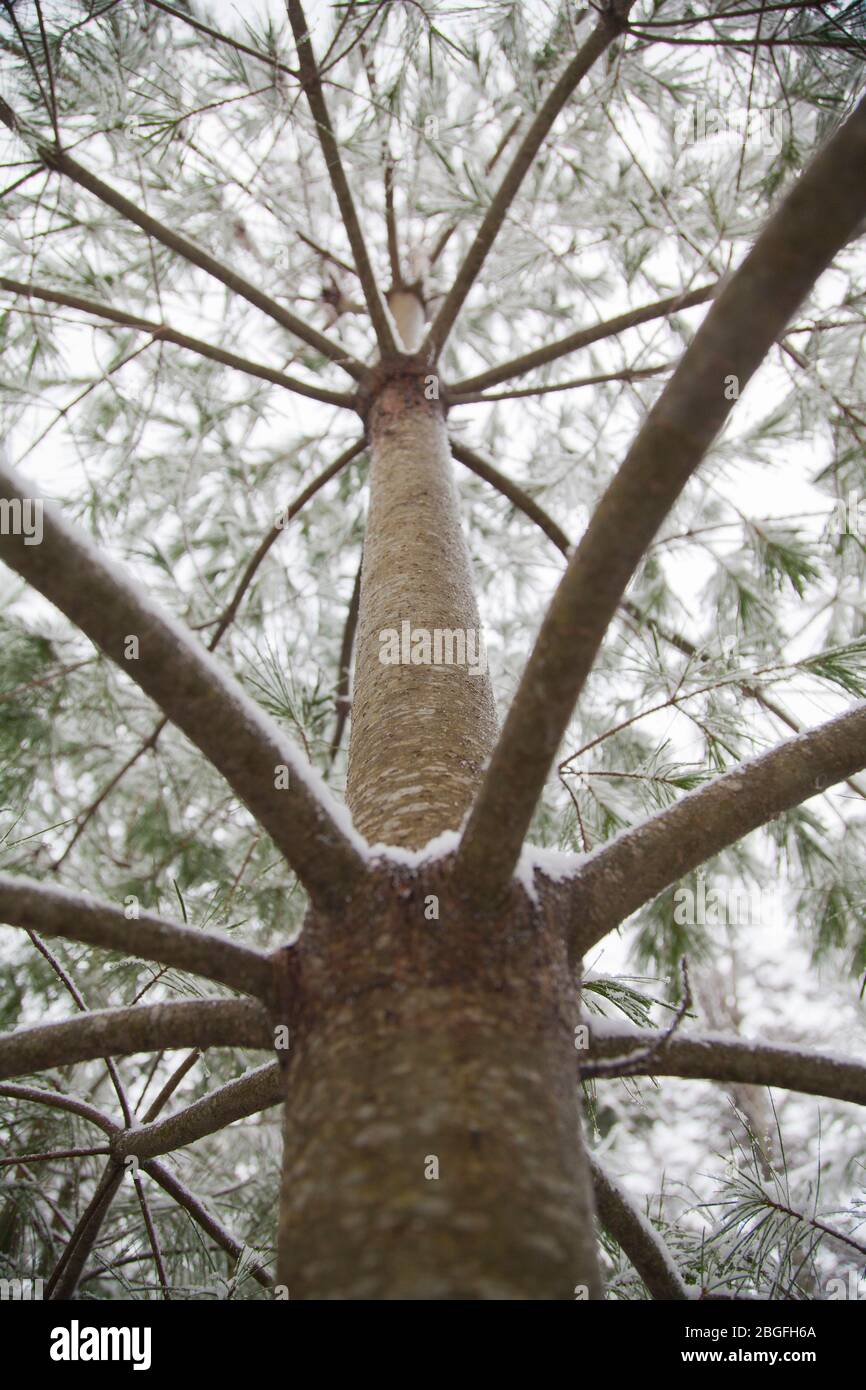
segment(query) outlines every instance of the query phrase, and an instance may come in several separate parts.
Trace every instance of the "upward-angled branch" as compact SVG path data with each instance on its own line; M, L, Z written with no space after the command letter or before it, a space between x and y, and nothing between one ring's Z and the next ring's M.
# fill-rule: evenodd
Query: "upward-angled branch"
M119 325L150 334L153 339L171 343L204 357L259 379L271 382L303 396L329 404L353 408L354 398L350 393L331 391L313 384L309 384L280 371L250 360L204 341L173 329L168 325L149 320L123 311L97 301L0 276L0 288L10 293L78 310Z
M230 600L217 622L207 645L208 652L213 652L234 620L258 570L283 529L283 525L293 518L320 489L354 459L365 448L363 439L350 446L308 484L280 515L279 524L274 524L262 539L247 563ZM57 870L79 839L97 811L128 772L146 752L154 748L168 720L163 717L78 816L73 834L52 867Z
M571 552L571 546L565 534L547 513L521 488L473 450L453 437L450 440L452 454L455 459L499 491L542 530L563 555L568 556Z
M651 1223L609 1175L599 1161L589 1152L588 1157L591 1170L596 1209L602 1225L619 1245L640 1276L652 1298L663 1300L681 1300L689 1298L689 1292L670 1253Z
M263 561L284 530L286 525L326 483L335 477L365 449L365 442L362 437L344 450L304 488L279 517L277 521L264 536L246 565L231 599L221 617L209 644L209 650L214 650L227 629L234 620L239 607Z
M238 1120L281 1102L285 1095L285 1086L279 1063L271 1061L220 1087L171 1116L130 1130L119 1132L112 1144L112 1154L121 1160L131 1153L143 1159L174 1151L222 1129Z
M105 902L19 876L0 874L0 922L133 956L197 974L241 991L265 998L270 992L273 971L267 955L214 933L194 930L145 912L130 921L121 909Z
M494 368L457 382L449 387L449 398L456 404L468 399L488 399L481 394L492 386L524 375L565 355L626 331L642 324L706 302L711 299L718 289L718 283L714 282L689 291L649 303L606 320L580 329L564 337Z
M557 118L579 83L624 27L634 0L606 0L599 8L599 19L588 38L565 68L528 128L481 223L454 281L431 326L421 351L433 361L442 348L500 230L522 182Z
M65 151L37 142L34 148L45 167L60 173L91 193L103 203L140 228L153 239L196 266L259 309L274 321L359 380L365 377L367 370L339 345L297 317L282 305L201 247L159 221L89 170ZM13 132L25 134L24 129L7 103L0 98L0 118Z
M266 65L276 72L280 72L295 79L299 76L296 70L272 56L252 47L233 37L215 29L193 16L161 0L146 0L147 4L183 22L197 31L246 55Z
M464 833L455 870L459 883L476 904L493 904L506 890L548 771L610 621L641 558L663 520L722 427L732 407L731 378L743 389L816 279L855 232L866 210L866 102L863 98L853 114L822 149L768 223L745 260L719 294L679 366L650 413L620 469L604 495L550 605Z
M511 389L492 393L472 393L455 397L449 394L449 406L460 406L472 403L483 403L509 399L537 397L612 382L633 383L643 381L671 370L674 363L664 362L641 368L637 367L573 378L552 384Z
M154 1159L149 1159L141 1166L218 1244L237 1260L247 1249L239 1242L213 1217L199 1200L161 1163ZM126 1132L94 1107L55 1092L36 1087L4 1084L0 1086L0 1095L10 1098L66 1110L92 1122L110 1136L115 1146L120 1144ZM118 1180L108 1171L103 1177L85 1216L97 1228L117 1188ZM250 1272L263 1287L270 1287L273 1281L258 1263L251 1263ZM120 1167L121 1178L125 1170Z
M573 547L567 536L549 514L527 492L469 447L452 438L451 443L453 457L489 484L504 496L543 532L566 559L570 557ZM654 618L650 618L632 601L623 599L620 610L640 626L651 626L661 639L692 660L698 655L698 647L681 635L668 629ZM736 684L742 692L795 733L803 732L803 725L780 705L757 686L744 679ZM856 795L866 800L866 789L849 777L845 782Z
M265 1009L253 1000L207 999L91 1011L65 1021L21 1029L0 1037L0 1080L93 1059L194 1046L234 1046L267 1049L274 1045Z
M396 288L402 286L402 276L394 195L394 162L387 147L384 152L385 164L384 187L386 232L392 287Z
M349 695L351 675L351 664L360 607L360 598L363 557L358 566L345 622L338 665L338 671L335 698L336 718L330 746L330 754L331 764L335 761L351 706Z
M301 81L315 123L320 144L347 236L381 353L392 354L397 350L391 324L384 306L369 259L363 234L340 156L339 149L325 101L321 79L313 52L312 42L300 0L287 0L287 8L297 47Z
M746 762L679 799L676 803L604 844L582 864L574 884L572 939L576 954L581 954L632 912L707 859L785 811L866 767L866 705L864 701L847 713L794 737L767 753Z
M338 907L364 872L363 845L345 812L285 734L180 624L161 611L118 567L102 559L83 531L71 526L50 503L40 501L43 537L39 545L23 534L0 534L0 557L39 590L127 673L160 707L214 765L276 843L313 898ZM33 492L11 467L0 465L0 496L23 512L34 505Z

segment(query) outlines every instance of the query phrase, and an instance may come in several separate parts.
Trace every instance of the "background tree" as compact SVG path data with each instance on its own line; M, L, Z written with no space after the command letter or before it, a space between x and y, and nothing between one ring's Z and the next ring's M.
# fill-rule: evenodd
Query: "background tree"
M866 1101L858 980L866 968L862 885L866 736L863 617L861 226L866 215L866 105L857 105L862 51L860 5L539 4L275 6L246 18L152 1L97 4L4 2L4 203L2 556L3 1000L2 1076L4 1272L46 1277L48 1296L532 1297L732 1295L833 1297L863 1261L856 1106ZM433 665L422 634L445 629L471 643L484 628L489 660ZM383 634L410 629L409 662L383 663Z

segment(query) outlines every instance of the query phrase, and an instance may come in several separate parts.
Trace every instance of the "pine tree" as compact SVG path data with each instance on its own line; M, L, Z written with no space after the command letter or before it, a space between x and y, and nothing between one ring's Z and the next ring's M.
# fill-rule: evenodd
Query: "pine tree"
M829 1297L862 1262L856 1111L866 1086L852 1031L863 1017L866 709L863 297L856 277L866 213L866 100L858 99L864 40L860 3L691 6L676 0L609 0L585 10L553 3L275 5L244 21L177 0L4 0L0 110L4 133L3 407L0 812L2 957L0 1277L46 1279L46 1296L369 1298ZM693 1118L713 1177L671 1190L657 1147Z

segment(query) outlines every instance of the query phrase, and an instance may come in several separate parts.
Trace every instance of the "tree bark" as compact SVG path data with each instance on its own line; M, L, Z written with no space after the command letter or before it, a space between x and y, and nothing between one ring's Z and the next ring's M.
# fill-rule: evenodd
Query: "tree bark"
M461 529L442 403L425 398L433 379L408 373L388 380L370 409L369 425L371 461L370 505L363 565L349 757L347 800L356 826L370 841L417 848L445 830L457 830L467 810L497 730L489 674L465 664L383 663L379 656L389 654L382 633L398 633L405 656L413 651L401 640L407 623L411 634L456 632L478 649L480 628L467 545ZM423 656L420 641L415 654Z
M576 980L558 923L516 891L495 921L482 912L472 917L449 889L447 861L420 868L399 865L357 891L345 913L312 913L297 944L282 952L279 1017L291 1027L291 1044L284 1056L286 1107L278 1280L293 1299L569 1299L601 1296L594 1244L591 1185L582 1146L574 1030L579 1020ZM462 823L496 732L489 675L466 664L382 664L382 631L480 630L468 553L461 529L442 408L407 360L405 374L386 379L370 410L371 502L364 550L347 797L357 827L371 841L415 849ZM415 337L405 304L392 304L401 339Z
M394 1300L565 1299L601 1297L595 1250L591 1189L581 1139L574 1028L579 1019L576 983L557 924L524 899L496 921L468 917L450 890L440 865L438 876L405 871L343 919L311 920L297 945L283 952L283 1009L294 1022L285 1070L287 1096L278 1275L290 1298ZM432 894L439 900L439 921L424 917Z

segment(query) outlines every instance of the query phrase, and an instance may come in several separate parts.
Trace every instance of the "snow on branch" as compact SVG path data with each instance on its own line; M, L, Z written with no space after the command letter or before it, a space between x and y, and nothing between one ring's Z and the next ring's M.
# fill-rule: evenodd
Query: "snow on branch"
M149 695L223 776L274 841L314 899L338 908L364 872L364 842L354 829L347 811L335 799L289 738L183 626L162 611L116 565L102 558L84 532L70 525L51 504L38 497L13 468L0 462L0 501L6 501L9 517L38 516L39 538L12 524L0 531L0 557L49 599Z
M548 609L466 827L454 870L459 884L475 905L492 907L506 891L549 770L606 631L623 598L626 587L663 520L723 426L736 399L813 284L857 230L866 212L866 183L861 174L866 158L866 97L816 156L767 224L744 261L722 288L671 380L667 384L597 508Z
M640 1211L590 1152L589 1157L597 1213L602 1226L619 1245L643 1281L652 1298L664 1300L682 1300L690 1298L690 1294L669 1251L649 1220Z
M866 767L866 705L865 701L844 714L815 727L746 762L684 796L663 811L624 831L583 860L572 885L571 934L575 953L579 955L646 902L717 853L785 811L805 801Z
M263 1006L248 1000L207 999L91 1011L68 1020L25 1028L0 1036L0 1080L90 1060L114 1056L187 1047L231 1046L270 1049L274 1041Z
M563 71L529 126L478 229L477 233L435 318L420 352L433 360L441 350L500 230L522 183L558 116L583 78L623 29L634 0L607 0L599 8L599 18L590 35ZM467 389L465 383L458 389Z
M21 876L2 873L0 877L0 923L35 930L45 936L58 937L133 956L193 973L249 994L265 998L271 990L272 970L267 954L234 942L227 936L192 929L143 911L132 919L114 905Z

